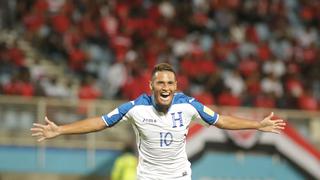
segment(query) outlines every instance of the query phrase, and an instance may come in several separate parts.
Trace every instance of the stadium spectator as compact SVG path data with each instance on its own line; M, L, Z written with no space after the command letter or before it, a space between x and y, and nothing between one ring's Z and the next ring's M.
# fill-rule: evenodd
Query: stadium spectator
M242 104L241 99L237 96L232 94L230 89L226 87L218 96L218 97L217 101L218 105L225 106L240 106Z
M288 98L287 94L280 92L290 84L290 89L293 83L287 79L288 70L300 74L299 81L312 88L313 93L318 101L320 100L317 85L318 81L310 75L309 69L317 69L317 59L319 59L319 18L318 11L320 4L317 0L304 1L300 0L288 1L253 1L249 0L239 1L194 1L190 2L146 1L77 1L54 1L50 0L38 1L17 1L15 22L19 36L17 40L25 39L29 42L49 59L61 65L66 64L66 74L81 82L81 73L98 73L97 82L103 86L106 78L100 72L107 72L110 65L115 62L124 64L128 53L133 51L137 53L139 61L137 67L148 73L157 62L169 62L179 69L182 81L181 90L190 94L195 85L203 89L210 89L211 94L217 99L221 94L223 88L219 79L230 71L239 70L244 86L248 91L238 97L240 101L245 102L255 99L260 92L276 91L276 106L283 108L299 108L299 106L292 106L286 103L278 103ZM28 66L33 71L32 65L25 61L27 53L17 45L11 46L9 42L6 48L1 50L1 84L7 83L19 66ZM100 98L110 99L115 97L127 99L147 90L135 86L131 94L119 86L129 85L132 79L145 81L144 75L134 75L130 66L126 65L121 72L126 74L122 82L115 85L113 91L106 90ZM248 83L259 73L255 72L260 70L260 74L255 81L262 81L260 85ZM276 77L276 81L272 81L269 73ZM3 67L9 67L9 72ZM270 87L277 88L271 91ZM298 90L294 92L300 94Z
M96 80L94 76L89 74L84 77L82 82L79 88L78 97L81 99L96 99L100 98L102 94L100 88L98 88L96 84Z
M306 91L305 89L303 93L298 99L298 105L300 109L307 110L311 110L315 111L318 110L318 103L316 99L312 93L310 89L306 89Z
M43 88L46 96L60 98L69 98L71 99L72 97L71 92L69 92L72 90L63 83L59 81L58 77L54 76L52 77L48 77L43 80L41 85L42 85Z

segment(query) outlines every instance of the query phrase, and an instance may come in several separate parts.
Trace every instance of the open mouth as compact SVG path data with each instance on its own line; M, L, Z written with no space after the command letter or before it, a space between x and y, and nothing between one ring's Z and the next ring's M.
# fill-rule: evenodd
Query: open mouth
M169 100L170 93L168 92L162 92L161 91L160 96L161 99L166 101Z

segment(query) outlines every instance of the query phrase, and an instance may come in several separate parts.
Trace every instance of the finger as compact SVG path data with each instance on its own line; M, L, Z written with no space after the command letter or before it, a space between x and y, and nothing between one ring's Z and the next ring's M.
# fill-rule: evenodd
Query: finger
M274 128L279 129L281 129L282 130L286 128L283 126L277 126Z
M45 125L36 123L33 123L33 126L43 128L45 128Z
M31 128L30 130L34 132L43 132L43 129L41 128Z
M42 136L44 134L42 132L38 132L36 133L32 133L31 136Z
M53 122L49 120L47 116L45 116L45 121L49 124L53 124Z
M275 119L271 121L274 121L272 122L279 123L283 123L285 121L282 119Z
M270 119L274 116L274 112L272 112L269 114L270 115L266 117L269 119Z
M286 123L276 123L277 126L286 126Z
M37 140L39 142L40 142L46 139L45 137L42 137Z

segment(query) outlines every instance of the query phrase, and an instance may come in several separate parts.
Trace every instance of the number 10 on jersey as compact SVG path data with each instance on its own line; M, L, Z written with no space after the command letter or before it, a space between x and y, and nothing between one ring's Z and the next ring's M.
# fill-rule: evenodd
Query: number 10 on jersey
M160 132L160 147L163 147L168 146L172 143L173 139L173 137L172 133L168 132Z

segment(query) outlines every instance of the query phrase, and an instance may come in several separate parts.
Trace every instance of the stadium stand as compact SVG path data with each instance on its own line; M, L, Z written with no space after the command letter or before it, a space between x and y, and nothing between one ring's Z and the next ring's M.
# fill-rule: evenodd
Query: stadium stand
M268 135L257 138L260 142L253 141L253 147L266 143L275 149L271 154L251 152L242 157L243 147L237 147L229 153L223 152L231 146L225 132L218 132L214 129L198 129L196 124L190 133L188 154L193 160L194 177L201 180L252 179L318 179L319 151L312 146L320 147L320 74L320 43L320 1L316 0L183 0L161 0L157 1L147 0L16 0L0 1L0 123L0 157L1 161L0 170L0 179L96 179L107 178L113 160L126 141L133 141L131 131L125 123L105 132L81 136L64 137L42 145L37 144L29 136L29 128L33 122L41 120L46 115L58 120L58 124L71 122L77 119L107 112L123 101L135 98L142 92L149 92L148 81L152 67L158 62L170 62L177 71L180 90L195 97L205 104L210 105L219 112L238 115L237 110L246 112L254 117L263 115L268 110L273 110L282 117L288 120L299 132L299 136L285 132L278 141L273 141ZM225 170L203 171L212 161L225 166L232 166L232 172L228 174ZM214 144L214 153L210 150L203 152L201 158L195 158L202 149L196 149L209 142ZM247 170L254 168L258 164L268 167L269 175L257 169L254 174L248 175ZM209 132L218 135L208 140ZM306 164L304 158L311 159L312 163ZM305 156L294 156L297 151ZM61 163L62 158L69 163ZM244 133L243 137L252 136ZM240 168L245 170L239 174Z
M317 0L305 1L301 0L279 1L239 1L235 0L221 1L144 1L140 0L130 1L78 1L30 0L16 2L11 14L5 22L11 20L9 29L16 37L11 37L11 41L2 41L1 52L3 67L11 67L9 71L1 70L2 78L1 82L3 94L13 94L4 87L17 79L24 84L29 80L31 84L23 85L22 90L31 92L14 92L19 94L71 97L81 98L78 92L82 84L89 79L93 80L91 90L100 92L98 96L95 95L91 98L116 99L130 99L142 92L148 92L148 87L134 85L136 81L145 82L153 65L164 61L172 63L179 72L179 77L182 81L182 90L190 95L210 97L210 102L220 105L271 107L293 109L318 110L320 97L319 64L319 17L316 12L320 5ZM38 63L50 64L52 70L39 72ZM30 80L22 75L16 73L21 67L31 74ZM62 94L52 94L43 90L49 87L59 89ZM224 102L225 91L229 91L235 102ZM28 47L18 46L23 41ZM119 79L109 78L121 74ZM49 84L55 78L56 84ZM70 86L74 87L71 94Z

